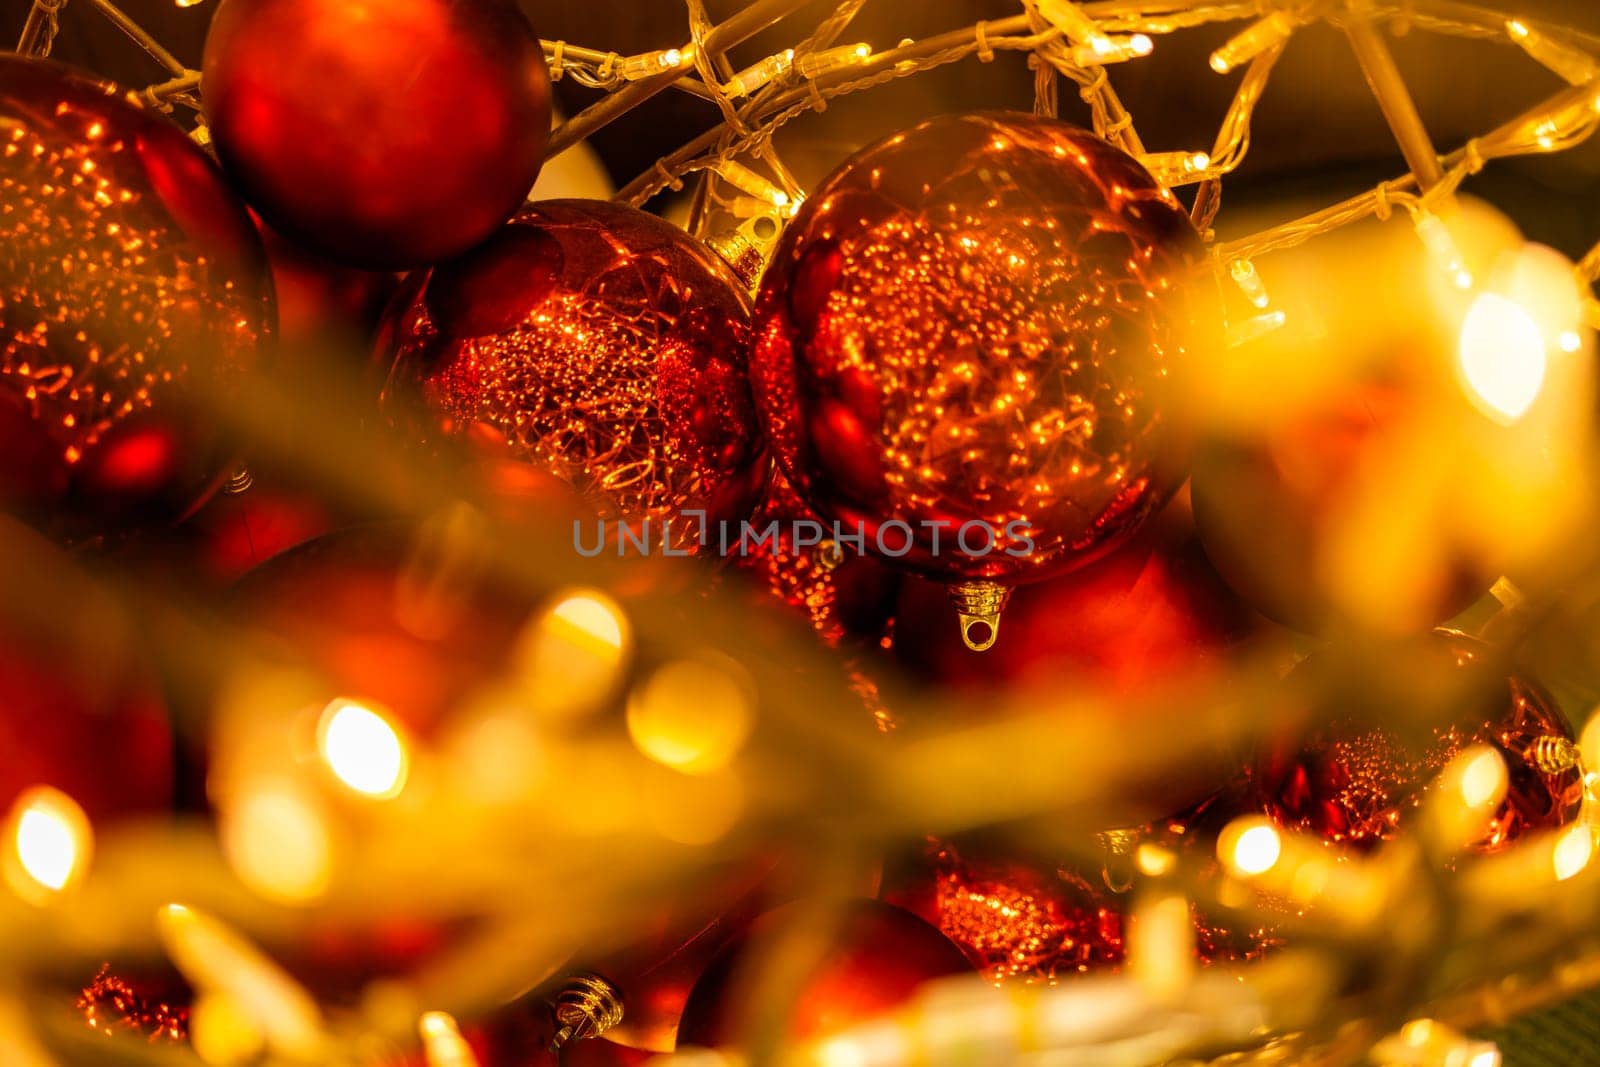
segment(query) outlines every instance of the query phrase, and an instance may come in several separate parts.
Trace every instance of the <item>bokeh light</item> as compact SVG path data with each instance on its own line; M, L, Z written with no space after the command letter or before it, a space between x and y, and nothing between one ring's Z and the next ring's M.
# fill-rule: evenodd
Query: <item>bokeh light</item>
M318 724L318 749L323 759L339 781L354 791L376 799L388 799L398 795L404 787L409 773L409 757L404 739L389 718L366 704L338 698L327 705Z
M752 728L754 719L752 688L746 679L734 677L738 666L730 661L724 664L685 659L663 665L633 691L627 706L628 732L639 751L656 762L692 775L724 768L740 750Z
M7 881L19 896L34 903L41 903L69 888L82 877L88 866L93 840L91 825L81 807L65 793L46 785L26 790L14 803L8 825L5 871Z

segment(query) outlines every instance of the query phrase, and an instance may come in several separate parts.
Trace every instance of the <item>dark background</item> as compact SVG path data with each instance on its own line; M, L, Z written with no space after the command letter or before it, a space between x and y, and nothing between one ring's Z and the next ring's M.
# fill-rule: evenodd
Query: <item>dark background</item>
M1320 26L1297 35L1277 67L1255 120L1250 156L1226 184L1219 231L1286 218L1311 207L1326 205L1402 172L1403 165L1344 40ZM793 122L778 143L784 158L809 185L856 147L931 114L978 107L1030 107L1033 81L1021 55L1012 53L985 65L972 59L831 103L826 112ZM1516 48L1413 32L1391 45L1441 153L1481 134L1562 85ZM1206 56L1238 26L1201 28L1158 38L1153 57L1113 68L1112 77L1150 150L1209 150L1239 75L1220 77L1207 68ZM1466 187L1509 213L1529 236L1577 257L1600 237L1600 143L1600 137L1570 153L1494 163ZM520 0L542 37L627 54L680 45L687 39L684 9L679 0ZM668 91L591 140L620 186L717 118L711 105ZM1508 1067L1555 1067L1600 1062L1600 994L1592 994L1489 1035L1501 1042ZM901 40L1017 13L1016 0L873 0L842 39L886 48ZM68 2L53 56L138 88L163 79L162 70L83 2ZM170 0L125 0L122 7L185 63L196 68L215 0L180 9ZM734 52L739 67L793 43L832 6L822 0ZM1514 13L1600 33L1600 5L1593 0L1523 0ZM29 5L26 0L2 0L0 45L15 42ZM564 111L572 115L597 96L567 79L557 86ZM1070 85L1062 85L1062 115L1070 120L1087 118ZM741 0L710 0L714 18L737 8Z

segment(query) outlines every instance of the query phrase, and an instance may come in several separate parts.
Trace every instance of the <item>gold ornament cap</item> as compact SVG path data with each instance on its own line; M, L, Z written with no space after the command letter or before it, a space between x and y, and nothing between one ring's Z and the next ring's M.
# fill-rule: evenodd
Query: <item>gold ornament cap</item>
M997 582L978 580L951 585L947 589L958 611L963 642L971 650L980 652L990 649L997 640L1001 615L1011 595L1011 589Z
M766 264L766 258L756 243L738 229L706 237L705 242L732 270L741 283L749 290L756 290Z
M601 1036L621 1022L625 1013L621 994L611 982L597 974L585 973L571 976L552 999L552 1008L558 1028L550 1042L549 1051L556 1052L572 1041Z

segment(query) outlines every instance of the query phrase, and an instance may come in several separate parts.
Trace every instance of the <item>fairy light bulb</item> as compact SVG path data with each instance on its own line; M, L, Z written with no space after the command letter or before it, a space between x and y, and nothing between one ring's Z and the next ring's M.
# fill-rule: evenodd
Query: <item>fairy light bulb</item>
M832 48L802 56L795 63L795 69L805 78L814 79L835 71L866 62L872 55L871 45L864 43L857 43Z
M1153 40L1145 34L1137 34L1125 37L1103 37L1095 43L1075 46L1072 55L1074 64L1081 67L1113 64L1147 56L1153 51Z
M449 1013L434 1011L421 1016L418 1027L423 1044L427 1067L478 1067L479 1061L460 1031L457 1021Z
M1251 304L1260 309L1266 309L1270 302L1269 294L1253 262L1248 259L1236 259L1229 265L1229 273L1231 278Z
M519 641L518 662L525 685L541 713L560 719L586 714L603 702L617 685L631 648L631 629L621 606L599 590L581 589L559 596L553 604L530 622Z
M1494 292L1480 293L1469 308L1461 326L1458 347L1458 367L1465 389L1476 406L1496 421L1506 425L1517 421L1531 408L1543 387L1548 363L1544 339L1537 322L1518 302Z
M409 773L409 759L406 744L398 729L388 717L366 704L339 698L327 704L319 721L317 739L319 753L336 778L353 791L375 799L389 799L398 795L404 787Z
M1462 800L1470 808L1477 809L1499 804L1504 796L1507 785L1507 773L1504 761L1497 751L1484 745L1482 750L1472 757L1461 773L1459 788Z
M67 794L48 786L38 786L24 792L14 803L8 823L8 845L4 865L6 880L17 895L30 903L43 904L76 884L87 870L93 843L92 828L82 808Z
M1208 153L1201 151L1175 151L1147 154L1139 158L1142 164L1162 184L1170 187L1187 183L1203 177L1210 166L1211 160Z
M1218 838L1218 857L1229 870L1237 875L1250 876L1260 875L1272 869L1282 855L1282 841L1278 829L1264 816L1248 816L1232 821Z
M740 97L750 95L777 78L789 72L792 67L795 53L792 47L769 57L738 72L727 82L721 86L722 92L731 97Z
M1590 56L1538 31L1519 19L1511 19L1506 22L1507 35L1530 57L1570 84L1576 86L1590 82L1600 71L1600 65Z
M782 210L788 207L791 199L788 193L749 168L733 160L723 160L712 166L714 172L744 192L774 208Z
M625 80L634 81L645 79L662 73L686 67L691 61L691 51L677 48L670 48L641 54L624 58L618 69L620 74Z
M1209 64L1216 73L1225 74L1288 40L1300 24L1299 20L1285 11L1277 11L1259 20L1232 38L1210 55Z
M1287 321L1287 315L1283 310L1278 309L1237 322L1230 322L1227 327L1226 336L1226 343L1229 348L1237 348L1259 339L1283 327Z

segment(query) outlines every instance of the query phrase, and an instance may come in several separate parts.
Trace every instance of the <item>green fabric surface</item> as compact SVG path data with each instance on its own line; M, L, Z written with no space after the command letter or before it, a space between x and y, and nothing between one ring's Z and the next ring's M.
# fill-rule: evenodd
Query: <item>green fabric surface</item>
M1515 1020L1502 1028L1484 1033L1484 1037L1497 1043L1502 1051L1505 1067L1583 1067L1600 1064L1600 989L1571 999L1544 1011Z

